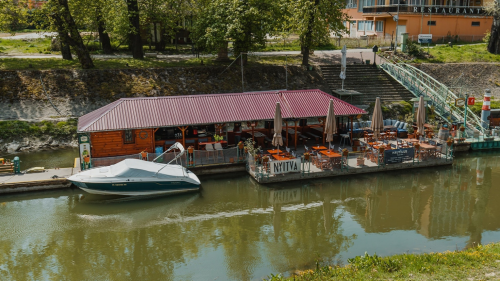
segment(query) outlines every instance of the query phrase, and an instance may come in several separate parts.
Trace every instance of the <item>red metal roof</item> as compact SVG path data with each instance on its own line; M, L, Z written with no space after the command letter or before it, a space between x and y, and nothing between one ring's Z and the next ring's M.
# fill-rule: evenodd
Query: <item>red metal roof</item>
M282 118L294 118L323 117L327 115L329 99L334 99L334 112L338 116L366 114L365 111L319 90L298 90L296 91L275 91L222 94L178 96L139 98L123 98L85 115L79 118L78 127L78 132L88 132L161 127L194 125L262 120L273 120L276 102L281 102Z

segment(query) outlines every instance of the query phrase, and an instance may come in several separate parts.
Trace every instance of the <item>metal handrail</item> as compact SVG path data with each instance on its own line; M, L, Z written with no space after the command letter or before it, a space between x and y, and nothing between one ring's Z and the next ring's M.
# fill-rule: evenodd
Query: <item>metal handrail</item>
M458 98L456 94L452 92L449 88L426 73L410 65L402 63L387 62L381 65L382 69L394 78L417 97L423 95L431 99L438 115L448 122L454 121L463 123L466 115L465 109L455 106L454 101ZM466 125L469 129L476 130L484 134L484 130L481 119L472 112L470 108L467 108L467 123Z

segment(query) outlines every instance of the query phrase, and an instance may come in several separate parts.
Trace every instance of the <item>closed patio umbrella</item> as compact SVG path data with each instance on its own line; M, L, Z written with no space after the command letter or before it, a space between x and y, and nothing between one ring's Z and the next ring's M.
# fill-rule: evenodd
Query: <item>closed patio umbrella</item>
M384 126L383 121L380 98L378 97L377 96L376 100L372 117L371 129L373 132L374 136L377 141L380 136L380 133L383 129Z
M272 142L273 146L277 146L279 151L279 146L283 146L283 142L281 133L282 129L282 120L280 104L281 103L277 102L276 105L274 120L274 134Z
M333 99L330 99L328 111L325 122L325 126L326 140L329 144L329 148L328 151L330 151L330 142L333 141L333 134L335 134L337 130L336 126L334 110L333 105Z
M419 106L417 112L417 133L421 135L424 135L425 113L424 97L422 96L420 96L419 101Z
M344 88L344 81L346 78L346 54L347 50L346 49L346 45L344 45L341 51L342 56L341 61L341 70L340 77L342 80L342 91Z

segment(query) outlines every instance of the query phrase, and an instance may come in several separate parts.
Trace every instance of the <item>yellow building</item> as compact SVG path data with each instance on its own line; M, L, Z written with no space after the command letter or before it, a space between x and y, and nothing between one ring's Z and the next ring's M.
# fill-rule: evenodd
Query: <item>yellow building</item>
M399 0L399 5L397 0L347 0L347 7L344 11L351 17L351 21L347 24L348 30L348 36L356 38L364 35L382 37L395 40L395 34L409 33L409 38L416 41L419 34L433 34L433 42L447 42L451 39L457 39L463 41L478 41L482 39L486 32L490 30L493 21L492 17L485 15L484 4L490 0ZM397 30L395 18L399 18Z

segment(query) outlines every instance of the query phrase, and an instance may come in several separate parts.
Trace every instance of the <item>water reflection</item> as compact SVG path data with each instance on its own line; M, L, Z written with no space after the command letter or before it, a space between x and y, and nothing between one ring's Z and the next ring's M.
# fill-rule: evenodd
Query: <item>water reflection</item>
M361 175L350 177L261 186L244 174L231 177L202 178L204 189L199 193L139 200L95 197L75 190L52 194L26 197L20 196L0 197L0 225L8 227L0 227L0 275L12 280L37 279L102 279L148 280L153 279L176 280L256 280L275 272L284 272L313 267L317 259L331 264L362 253L369 247L379 253L412 251L415 247L422 251L453 250L457 247L465 248L500 238L497 201L500 197L498 187L493 185L500 177L499 156L487 154L473 154L458 159L453 167ZM489 231L487 240L482 236Z

